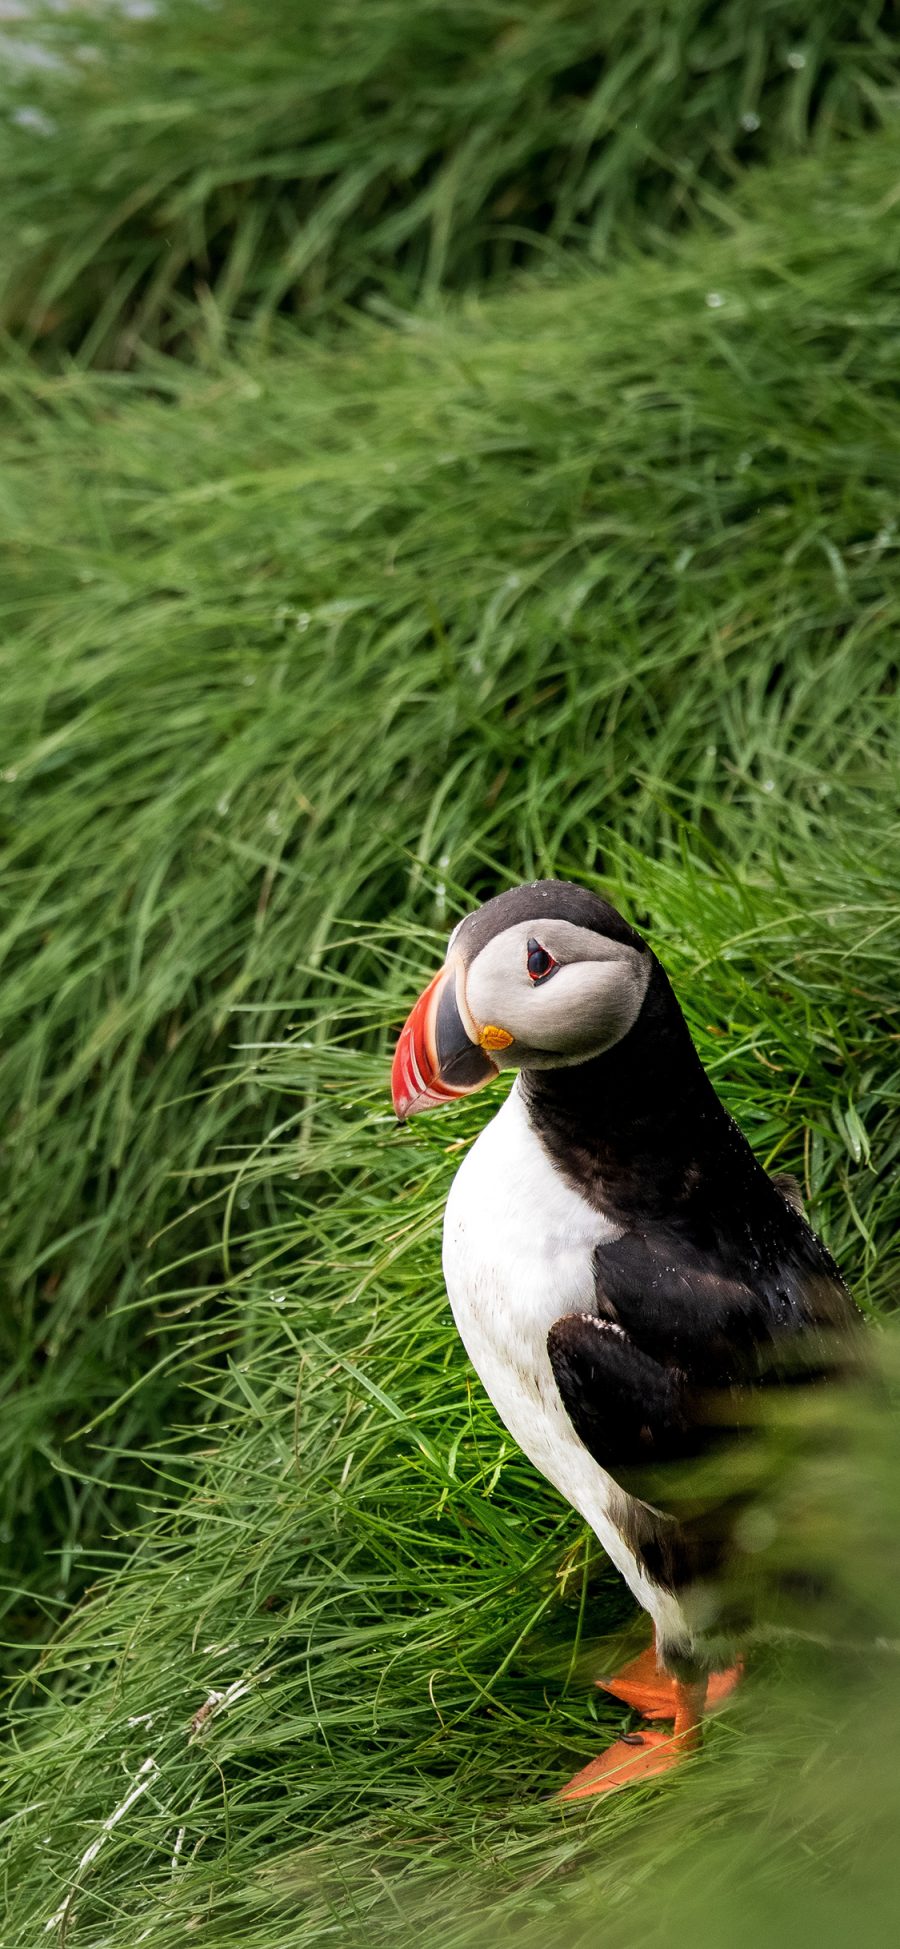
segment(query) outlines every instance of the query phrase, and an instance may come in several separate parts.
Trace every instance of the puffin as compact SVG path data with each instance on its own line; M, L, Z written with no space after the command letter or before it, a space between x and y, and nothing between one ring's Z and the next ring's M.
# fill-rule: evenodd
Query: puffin
M705 1073L669 978L649 944L604 897L584 885L551 879L510 887L463 918L451 933L443 966L414 1004L397 1042L392 1069L393 1106L399 1121L458 1100L512 1069L517 1075L500 1108L468 1150L449 1190L443 1229L443 1272L453 1318L469 1358L505 1427L527 1457L587 1523L653 1623L651 1647L601 1684L645 1723L622 1734L562 1788L563 1800L583 1800L668 1771L700 1744L704 1712L721 1704L739 1680L754 1615L741 1573L754 1548L753 1507L766 1468L747 1467L748 1443L759 1442L773 1390L807 1388L852 1374L861 1317L833 1259L807 1222L794 1179L768 1175Z

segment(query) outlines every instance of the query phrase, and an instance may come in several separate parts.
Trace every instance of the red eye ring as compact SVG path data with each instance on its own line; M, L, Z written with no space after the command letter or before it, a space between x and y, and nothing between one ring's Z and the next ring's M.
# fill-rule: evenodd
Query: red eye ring
M528 938L527 943L527 956L526 965L528 974L533 984L537 985L548 978L559 965L547 949L536 938Z

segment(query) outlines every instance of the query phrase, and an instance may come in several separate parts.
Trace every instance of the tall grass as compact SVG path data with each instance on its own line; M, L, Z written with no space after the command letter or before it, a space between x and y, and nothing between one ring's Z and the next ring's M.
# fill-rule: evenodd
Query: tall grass
M494 1106L485 1099L402 1133L386 1110L383 1060L360 1045L358 982L333 974L276 1049L245 1048L235 1059L268 1098L277 1125L238 1179L250 1201L228 1217L230 1276L225 1294L204 1294L192 1265L171 1272L158 1330L189 1376L201 1422L190 1436L173 1427L143 1452L149 1480L138 1535L90 1553L98 1585L51 1645L15 1706L22 1744L8 1764L22 1818L10 1824L7 1942L30 1944L44 1926L69 1945L173 1944L188 1929L283 1949L329 1940L483 1942L502 1926L513 1940L570 1940L573 1912L589 1943L600 1906L614 1941L634 1942L633 1897L654 1869L672 1874L670 1890L646 1888L640 1926L658 1940L717 1860L726 1896L750 1858L765 1874L753 1900L795 1899L798 1850L860 1886L860 1851L877 1801L875 1871L884 1876L896 1771L889 1753L871 1775L871 1727L896 1724L895 1655L839 1643L794 1675L786 1651L757 1656L743 1705L710 1735L707 1776L675 1785L673 1801L627 1800L563 1822L547 1798L622 1718L592 1687L632 1609L614 1573L589 1551L580 1523L514 1449L470 1375L445 1310L439 1264L440 1210L462 1147ZM632 908L639 902L674 973L706 1062L766 1161L799 1170L817 1218L866 1301L896 1277L896 899L861 853L840 863L836 848L827 861L746 882L722 859L660 863L624 850L607 885ZM896 1465L888 1451L871 1487L840 1450L799 1492L785 1549L828 1561L837 1527L845 1588L873 1608L882 1639L896 1636ZM390 929L364 932L391 1013L403 1000ZM881 1168L867 1168L844 1124L848 1102ZM324 1012L329 1044L313 1047Z
M225 1088L235 1039L276 1040L308 994L317 996L316 1042L330 1038L327 980L339 973L358 982L358 1033L382 1041L424 963L418 928L444 924L461 902L536 870L602 870L609 830L641 847L724 845L733 867L765 871L864 839L875 870L888 872L895 801L898 415L889 332L898 272L890 205L897 148L874 140L827 179L807 168L767 186L728 236L697 239L671 265L588 279L404 334L363 330L341 356L297 346L272 360L205 375L160 368L152 384L7 374L4 831L8 918L3 938L4 1120L8 1150L4 1251L15 1301L2 1326L17 1401L4 1424L6 1514L26 1567L44 1559L47 1602L62 1603L80 1580L78 1549L108 1517L116 1457L98 1456L83 1481L68 1475L73 1431L126 1398L104 1426L126 1450L164 1430L184 1376L160 1328L155 1281L176 1251L202 1252L194 1276L211 1289L225 1278L216 1195L244 1144L264 1138L274 1112L253 1082ZM385 959L366 931L387 923L394 992L380 1004Z
M398 1134L385 1092L388 1041L458 911L498 885L543 870L603 881L670 965L706 1064L766 1163L794 1170L867 1311L891 1311L897 1276L897 629L896 138L872 134L828 158L758 175L713 227L648 260L385 327L357 321L338 352L292 336L275 350L105 377L5 369L3 869L8 903L2 939L5 1351L17 1392L3 1425L11 1639L65 1621L12 1697L5 1942L166 1949L186 1934L277 1949L329 1941L535 1941L556 1925L667 1940L651 1876L675 1875L679 1917L716 1874L733 1908L742 1861L757 1891L809 1888L790 1850L853 1888L878 1814L863 1742L839 1725L850 1660L839 1647L809 1679L768 1653L773 1704L750 1739L760 1681L670 1799L623 1801L561 1823L546 1795L618 1722L590 1683L632 1607L572 1516L516 1453L471 1377L447 1317L437 1261L441 1207L461 1150L493 1106L484 1098ZM890 1455L858 1559L886 1638L895 1635ZM897 1721L893 1665L859 1654L886 1737ZM852 1540L854 1474L809 1485Z
M243 0L163 0L157 8L27 11L23 23L6 27L0 95L0 182L5 220L0 317L33 346L126 364L141 346L204 346L239 317L263 325L284 308L311 325L372 294L400 304L499 275L529 258L554 267L573 244L602 260L610 249L661 236L754 161L785 156L890 115L897 87L893 9L874 0L761 0L750 10L742 0L511 0L414 0L275 0L254 10Z

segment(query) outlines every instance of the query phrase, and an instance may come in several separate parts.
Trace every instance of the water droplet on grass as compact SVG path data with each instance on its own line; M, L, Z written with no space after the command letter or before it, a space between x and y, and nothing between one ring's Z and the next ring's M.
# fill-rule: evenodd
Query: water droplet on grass
M40 108L28 105L24 105L14 110L10 118L13 125L32 133L50 138L56 131L57 123Z

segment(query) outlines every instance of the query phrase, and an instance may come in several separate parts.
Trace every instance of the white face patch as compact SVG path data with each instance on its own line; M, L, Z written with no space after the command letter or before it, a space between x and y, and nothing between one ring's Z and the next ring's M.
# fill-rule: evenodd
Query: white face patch
M643 1001L651 969L651 956L567 920L536 916L533 920L517 923L487 941L468 968L465 984L467 1010L481 1031L489 1024L507 1031L514 1039L509 1049L494 1059L505 1065L525 1063L530 1067L581 1062L608 1049L632 1027ZM552 975L536 983L528 976L528 940L537 941L558 964Z

